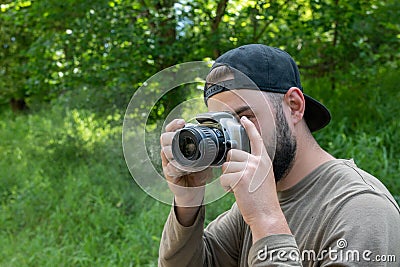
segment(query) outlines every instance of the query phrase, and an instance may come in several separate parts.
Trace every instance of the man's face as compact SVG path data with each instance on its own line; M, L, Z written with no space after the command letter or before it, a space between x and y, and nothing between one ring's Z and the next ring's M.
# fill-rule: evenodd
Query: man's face
M245 116L254 123L265 144L269 155L273 162L273 167L275 178L277 182L286 176L292 166L296 151L296 140L293 135L282 108L275 109L270 106L270 102L265 92L257 90L239 89L241 90L232 90L219 93L208 99L208 108L210 112L223 111L229 111L238 116L238 118Z

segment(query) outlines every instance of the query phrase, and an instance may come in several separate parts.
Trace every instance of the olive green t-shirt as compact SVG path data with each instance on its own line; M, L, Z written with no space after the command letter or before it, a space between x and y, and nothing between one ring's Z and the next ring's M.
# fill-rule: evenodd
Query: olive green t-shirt
M381 182L371 175L358 168L352 160L341 160L337 159L322 164L290 189L278 193L280 204L293 235L273 235L265 237L252 244L252 236L250 228L244 221L236 204L229 210L219 216L204 229L205 206L201 207L193 226L187 227L180 225L172 208L164 228L160 245L159 258L159 266L326 266L400 266L400 210L395 200Z

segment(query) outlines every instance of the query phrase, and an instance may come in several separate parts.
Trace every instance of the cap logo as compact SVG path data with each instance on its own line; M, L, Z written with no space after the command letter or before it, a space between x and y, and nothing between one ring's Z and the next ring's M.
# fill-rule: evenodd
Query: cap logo
M210 86L205 92L204 94L205 98L209 98L212 95L219 93L223 91L227 91L228 90L227 88L223 86L218 84L213 84L215 85Z

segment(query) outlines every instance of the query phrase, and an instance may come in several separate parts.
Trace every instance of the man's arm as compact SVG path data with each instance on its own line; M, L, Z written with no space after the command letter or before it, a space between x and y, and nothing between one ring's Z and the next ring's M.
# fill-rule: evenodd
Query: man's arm
M189 226L182 225L178 220L176 212L176 207L173 207L164 227L160 247L159 266L237 266L237 262L239 255L240 237L243 233L243 228L244 222L239 218L240 214L235 204L230 210L222 214L215 220L204 230L205 207L202 206L194 218L193 224Z
M250 141L251 153L236 149L228 150L226 162L222 166L223 173L220 177L220 182L225 189L234 193L238 207L245 221L251 229L254 243L258 240L269 235L284 234L291 234L285 217L281 209L278 198L276 188L276 184L273 170L272 161L268 154L262 138L253 122L242 115L241 122L246 131Z
M178 220L176 213L176 208L172 208L163 231L160 247L160 251L159 266L242 266L239 264L245 262L250 266L301 266L299 259L298 247L293 236L286 234L269 235L252 244L249 228L244 221L235 202L230 210L220 215L203 230L205 207L201 207L196 216L192 225L188 226L183 226ZM272 251L284 251L286 255L279 254Z

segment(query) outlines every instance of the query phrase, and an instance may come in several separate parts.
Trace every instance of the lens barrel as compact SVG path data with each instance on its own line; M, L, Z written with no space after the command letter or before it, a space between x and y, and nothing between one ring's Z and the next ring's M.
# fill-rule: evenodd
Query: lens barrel
M208 167L209 166L214 165L221 161L225 154L225 139L223 133L218 128L203 126L189 126L178 131L175 135L172 142L172 150L173 156L177 163L183 167L192 168Z

